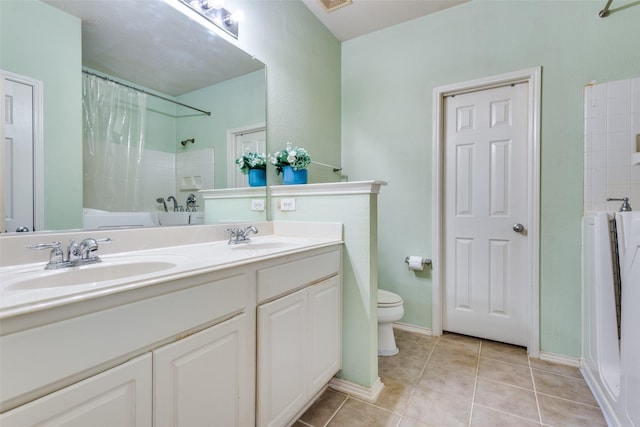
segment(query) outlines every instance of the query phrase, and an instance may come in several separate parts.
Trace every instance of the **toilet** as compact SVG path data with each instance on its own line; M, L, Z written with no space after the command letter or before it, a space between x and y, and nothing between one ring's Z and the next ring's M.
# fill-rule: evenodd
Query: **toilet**
M394 293L380 289L378 289L377 294L378 337L378 356L392 356L398 353L398 349L396 345L392 323L401 319L404 313L402 297Z

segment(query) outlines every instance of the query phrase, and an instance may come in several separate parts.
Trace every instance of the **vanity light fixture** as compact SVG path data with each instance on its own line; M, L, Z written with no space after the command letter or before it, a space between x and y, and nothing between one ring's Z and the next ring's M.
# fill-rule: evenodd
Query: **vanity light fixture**
M231 12L224 8L224 0L178 0L187 6L227 33L237 39L238 37L238 24L244 17L242 11Z

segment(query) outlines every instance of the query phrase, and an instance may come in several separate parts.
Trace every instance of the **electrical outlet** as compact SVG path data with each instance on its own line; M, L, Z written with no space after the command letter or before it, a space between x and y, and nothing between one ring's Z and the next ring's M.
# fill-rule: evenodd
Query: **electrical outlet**
M251 210L254 211L264 211L265 209L265 200L263 199L252 199L251 202Z
M280 210L283 211L295 211L296 209L295 203L295 199L291 198L292 199L281 199L280 202Z

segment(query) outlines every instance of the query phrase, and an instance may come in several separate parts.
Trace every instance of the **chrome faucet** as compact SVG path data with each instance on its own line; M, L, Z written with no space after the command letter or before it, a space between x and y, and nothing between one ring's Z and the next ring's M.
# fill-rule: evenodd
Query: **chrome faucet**
M98 243L96 239L92 238L87 238L82 240L79 246L80 259L84 261L88 261L92 259L100 259L91 253L98 250Z
M197 209L198 205L196 205L196 197L194 194L190 194L187 198L186 200L187 212L191 211L192 212L196 212L196 207Z
M78 243L72 239L69 243L66 249L66 254L62 250L60 242L44 243L32 245L26 248L33 250L51 249L49 262L45 266L46 270L63 268L96 263L101 262L101 258L91 253L98 250L98 242L104 243L113 241L109 238L101 239L87 238Z
M174 212L178 212L178 207L176 198L174 196L170 196L167 198L167 202L172 201L173 201L173 210Z
M257 235L258 231L255 226L249 226L244 229L238 228L231 228L224 230L230 234L228 244L230 245L242 243L247 243L251 240L248 234L252 232Z
M629 203L629 197L625 197L621 198L608 198L605 200L610 201L622 201L622 204L620 208L619 207L619 212L629 212L633 211Z

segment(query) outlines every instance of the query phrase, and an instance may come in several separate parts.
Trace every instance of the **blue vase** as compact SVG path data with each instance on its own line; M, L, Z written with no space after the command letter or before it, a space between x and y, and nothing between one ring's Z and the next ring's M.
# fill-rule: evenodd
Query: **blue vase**
M307 184L307 169L295 170L290 166L283 166L283 185Z
M248 177L249 185L250 187L266 186L266 169L249 169Z

